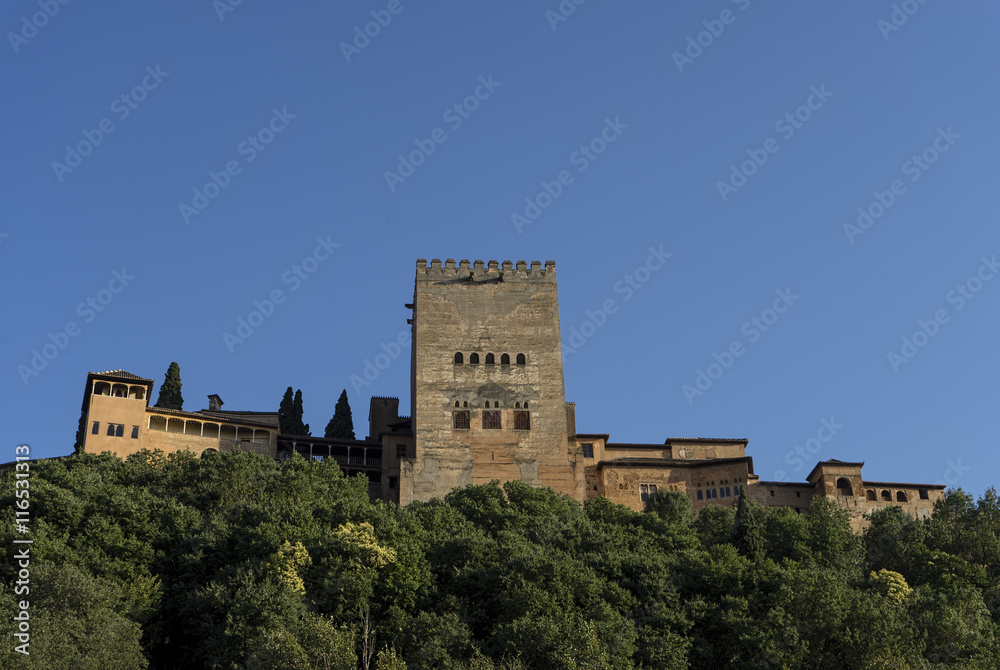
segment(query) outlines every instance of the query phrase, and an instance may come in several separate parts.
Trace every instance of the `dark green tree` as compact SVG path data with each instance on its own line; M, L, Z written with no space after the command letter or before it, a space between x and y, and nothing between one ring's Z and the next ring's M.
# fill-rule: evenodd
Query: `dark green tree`
M82 409L78 424L78 429L76 433L74 448L74 453L82 453L83 451L86 432L86 412Z
M334 414L327 426L325 430L325 438L347 439L354 440L355 437L351 410L345 388L336 403Z
M279 407L279 422L281 431L285 434L290 435L301 435L306 436L310 435L308 424L303 424L302 420L303 416L303 407L301 390L296 390L293 395L292 387L288 387Z
M744 488L741 484L739 500L732 532L732 544L748 559L755 562L761 560L764 556L764 544L763 523L764 511L760 504L748 499Z
M292 432L293 422L293 398L294 392L290 385L286 390L280 403L278 412L279 418L279 424L281 432L285 434L297 434Z
M645 511L656 515L669 524L675 526L690 526L694 520L693 506L688 496L678 491L659 490L646 500Z
M303 423L303 403L301 390L299 388L295 393L293 403L293 423L297 431L295 434L307 436L311 434L309 430L309 425Z
M161 408L182 410L183 400L181 389L182 385L178 363L172 362L169 367L163 383L160 388L158 399L155 406Z

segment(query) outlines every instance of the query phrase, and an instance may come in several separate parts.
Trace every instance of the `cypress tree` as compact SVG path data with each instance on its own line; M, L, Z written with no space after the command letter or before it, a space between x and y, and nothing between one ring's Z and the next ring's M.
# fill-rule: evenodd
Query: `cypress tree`
M732 534L732 542L738 551L750 560L756 562L762 560L764 556L763 519L763 510L759 504L748 499L744 487L740 484L739 493L740 497L738 503Z
M179 366L176 362L172 362L169 367L163 383L160 388L158 399L155 407L170 409L182 410L183 400L181 389L182 385L180 375Z
M286 390L279 406L279 424L281 432L285 434L298 434L293 432L293 390L290 385Z
M84 444L86 432L86 416L85 411L81 408L81 414L79 419L78 428L76 435L76 439L74 447L74 453L83 453L84 449Z
M303 408L302 393L300 389L296 390L293 402L293 421L298 432L295 434L306 436L310 435L309 425L303 423Z
M352 413L345 388L336 403L334 414L327 426L325 432L325 437L329 438L348 439L352 440L356 439L354 433Z

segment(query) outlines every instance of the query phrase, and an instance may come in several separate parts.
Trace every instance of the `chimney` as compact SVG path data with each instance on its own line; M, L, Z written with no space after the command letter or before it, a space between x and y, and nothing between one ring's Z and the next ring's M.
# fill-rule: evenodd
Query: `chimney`
M220 396L214 394L208 396L209 400L209 411L221 411L222 405L224 404Z

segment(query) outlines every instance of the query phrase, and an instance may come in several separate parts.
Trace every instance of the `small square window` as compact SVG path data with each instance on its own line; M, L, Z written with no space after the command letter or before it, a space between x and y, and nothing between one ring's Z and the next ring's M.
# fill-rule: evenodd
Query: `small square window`
M801 497L801 493L800 491L796 491L796 497Z
M396 456L398 460L403 460L406 456L406 445L398 444L396 447ZM468 424L467 418L465 423ZM468 427L468 425L465 426Z
M928 490L924 489L920 489L919 492L919 498L923 500L927 500L929 499L929 495Z
M393 489L397 488L398 484L398 478L396 477L389 477L389 489Z
M457 430L468 430L470 427L470 415L469 411L457 411L453 413L453 427Z
M774 490L770 490L769 493L771 497L773 497L775 496L775 492Z
M586 443L581 445L582 456L585 458L593 458L594 453L593 448L593 443Z

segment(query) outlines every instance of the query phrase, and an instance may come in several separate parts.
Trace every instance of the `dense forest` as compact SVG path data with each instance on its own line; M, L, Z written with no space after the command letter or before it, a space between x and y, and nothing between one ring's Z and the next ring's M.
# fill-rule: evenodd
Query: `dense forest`
M173 454L143 452L126 460L88 454L30 463L30 533L15 533L15 472L3 472L3 613L18 612L16 602L30 600L30 656L12 652L17 642L9 632L0 667L97 670L154 669L428 669L829 668L998 668L1000 660L1000 502L992 488L977 502L960 490L950 490L929 521L918 522L892 506L875 512L865 536L854 536L842 509L818 498L804 515L787 509L766 510L745 499L738 510L711 506L695 518L686 496L658 493L643 514L598 498L582 506L566 496L516 483L456 489L443 500L400 507L369 501L365 479L345 477L334 462L277 461L245 453ZM14 595L18 571L14 540L30 536L30 595Z

